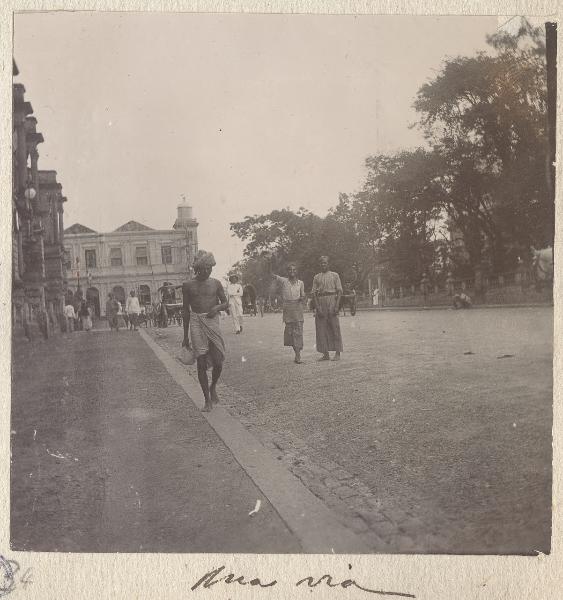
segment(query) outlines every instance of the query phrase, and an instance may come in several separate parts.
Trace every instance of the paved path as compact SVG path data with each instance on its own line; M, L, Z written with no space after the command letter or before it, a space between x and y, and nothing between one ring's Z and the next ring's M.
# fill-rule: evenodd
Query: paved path
M11 539L13 549L38 551L171 552L242 552L279 553L303 551L300 544L265 497L241 467L179 385L175 383L150 348L137 333L123 331L118 334L103 332L81 332L32 344L14 345L12 420ZM262 506L254 517L248 515L260 498Z
M551 514L552 308L546 307L516 309L364 312L341 320L345 349L341 363L317 363L314 348L314 323L309 314L305 319L305 365L294 365L290 349L282 348L282 327L280 314L246 319L243 336L234 336L224 320L229 354L220 391L226 407L284 464L358 533L375 552L529 553L549 550ZM148 331L170 353L176 352L182 333L179 327Z

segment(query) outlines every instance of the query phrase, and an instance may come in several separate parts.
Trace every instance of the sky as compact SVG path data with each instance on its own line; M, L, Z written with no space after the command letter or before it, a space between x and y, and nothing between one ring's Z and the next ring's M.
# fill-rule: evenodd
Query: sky
M171 228L176 216L176 207L184 194L199 222L199 247L214 252L219 276L242 257L243 244L232 237L228 225L249 215L267 213L277 208L307 208L322 216L338 202L339 193L359 191L365 176L365 157L423 145L422 133L411 125L417 120L412 105L419 86L436 76L444 59L488 49L485 36L495 32L499 22L496 17L454 17L192 14L72 12L17 13L14 28L14 55L20 74L15 80L24 84L45 141L40 147L39 168L56 170L66 198L65 227L79 222L99 232L110 231L133 219L157 229Z

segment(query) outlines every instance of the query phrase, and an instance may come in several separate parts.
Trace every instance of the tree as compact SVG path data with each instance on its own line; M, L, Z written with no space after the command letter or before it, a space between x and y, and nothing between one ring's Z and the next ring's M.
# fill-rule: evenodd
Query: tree
M273 211L266 215L247 216L243 221L231 224L231 230L240 239L247 242L244 252L245 258L242 264L244 279L250 281L258 288L260 277L257 273L267 267L279 273L283 272L290 261L298 265L300 277L307 287L311 287L313 277L318 271L318 260L321 255L328 255L331 260L331 268L339 272L345 281L354 283L357 278L354 265L358 260L358 240L355 229L351 221L346 219L338 209L332 212L324 219L302 208L296 212L286 209Z
M384 271L387 283L418 283L423 273L428 272L435 261L437 236L440 214L442 187L436 181L442 165L438 156L426 150L418 149L414 151L403 151L393 155L377 155L366 158L366 166L368 171L366 181L362 190L351 198L344 196L335 214L342 220L346 219L354 224L357 237L357 255L363 277L377 268Z
M291 260L297 262L306 285L310 286L320 254L330 255L333 268L347 281L355 281L356 287L362 287L368 274L375 269L384 270L389 284L418 284L425 272L431 279L441 279L450 268L458 275L481 274L485 265L498 272L513 268L518 257L527 257L531 246L542 247L553 243L553 205L549 195L545 48L541 30L532 28L524 19L516 36L500 33L487 38L492 52L446 60L437 76L419 89L414 105L420 116L419 126L427 139L427 147L388 155L376 155L366 158L367 176L362 190L354 195L341 194L337 204L324 219L302 208L296 212L286 209L247 218L230 226L234 234L246 242L244 269L258 281L257 271L265 253L272 257L279 271ZM452 233L461 234L464 248L457 248L450 238Z
M503 33L489 37L488 42L497 54L478 53L475 57L463 57L447 60L437 77L420 88L414 106L421 115L420 124L435 153L443 157L444 171L440 179L443 190L444 207L454 227L463 232L471 262L477 267L487 260L496 272L512 267L517 257L525 254L531 245L544 246L551 242L551 211L545 167L547 158L546 83L545 50L541 32L524 21L516 37Z
M263 263L267 256L276 271L284 271L288 262L292 261L298 264L302 278L310 284L318 262L320 242L322 238L322 218L301 207L296 213L287 208L280 210L276 210L266 215L247 216L242 222L231 223L231 231L240 239L247 242L244 252L245 258Z

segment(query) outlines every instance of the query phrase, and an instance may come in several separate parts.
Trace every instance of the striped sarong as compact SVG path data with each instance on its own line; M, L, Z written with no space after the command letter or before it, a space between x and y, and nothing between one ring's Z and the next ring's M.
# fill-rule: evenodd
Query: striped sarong
M212 318L208 318L206 313L201 314L192 312L190 314L190 338L192 347L196 358L207 355L207 368L210 368L223 362L225 357L225 345L220 326L220 320L219 313Z

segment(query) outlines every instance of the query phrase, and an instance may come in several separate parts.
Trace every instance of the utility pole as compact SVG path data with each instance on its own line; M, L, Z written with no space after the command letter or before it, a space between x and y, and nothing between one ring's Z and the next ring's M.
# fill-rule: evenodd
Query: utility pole
M554 253L555 219L555 179L556 173L555 169L556 149L556 122L557 100L557 24L554 22L547 22L545 26L546 30L546 59L547 81L547 112L548 134L548 153L546 169L547 183L550 205L551 229L550 233L552 250Z

